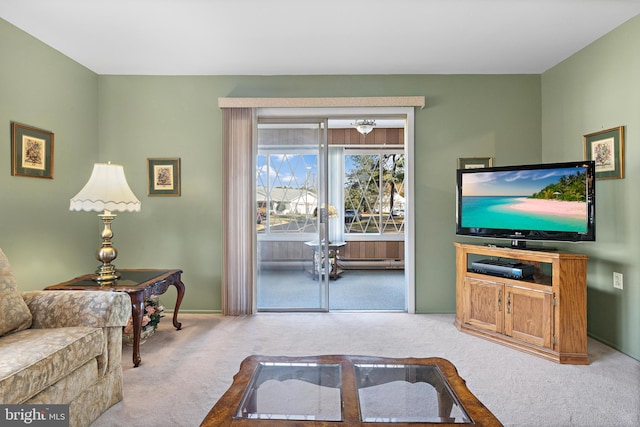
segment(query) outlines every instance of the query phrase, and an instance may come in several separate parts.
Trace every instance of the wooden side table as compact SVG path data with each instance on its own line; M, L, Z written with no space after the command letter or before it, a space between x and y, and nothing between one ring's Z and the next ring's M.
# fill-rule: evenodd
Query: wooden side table
M133 332L133 363L135 368L141 364L140 347L140 341L144 311L144 300L153 295L160 295L166 292L169 286L175 286L177 290L177 297L173 315L173 325L177 330L181 330L181 324L177 319L179 308L185 292L185 286L181 280L182 270L129 269L125 270L118 270L121 274L121 278L113 284L102 286L92 280L93 274L83 275L62 283L46 287L45 290L80 290L125 292L129 294L132 306Z

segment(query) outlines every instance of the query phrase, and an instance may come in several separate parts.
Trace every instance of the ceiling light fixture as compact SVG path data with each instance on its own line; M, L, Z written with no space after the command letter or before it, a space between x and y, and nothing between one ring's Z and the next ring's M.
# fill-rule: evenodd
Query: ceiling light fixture
M371 132L375 126L376 125L375 120L371 120L366 119L362 120L357 120L354 125L358 132L365 136Z

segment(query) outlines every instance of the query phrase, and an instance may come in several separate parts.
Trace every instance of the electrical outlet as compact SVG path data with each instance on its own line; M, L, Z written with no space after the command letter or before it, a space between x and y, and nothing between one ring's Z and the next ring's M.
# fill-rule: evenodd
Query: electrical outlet
M623 289L623 274L621 273L613 272L613 287L617 289Z

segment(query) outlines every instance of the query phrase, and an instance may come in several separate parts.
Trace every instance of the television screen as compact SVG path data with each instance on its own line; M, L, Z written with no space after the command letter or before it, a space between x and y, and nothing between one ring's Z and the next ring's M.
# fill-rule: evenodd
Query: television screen
M593 161L574 162L496 167L476 169L457 169L457 206L456 233L460 235L493 238L507 238L513 241L512 245L519 248L525 245L519 241L534 240L565 241L595 241L595 166Z

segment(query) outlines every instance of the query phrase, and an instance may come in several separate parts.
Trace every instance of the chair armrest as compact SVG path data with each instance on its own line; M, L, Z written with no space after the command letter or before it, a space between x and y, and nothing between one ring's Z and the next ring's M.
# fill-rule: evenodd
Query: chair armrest
M50 328L80 326L101 327L125 326L131 314L131 302L128 294L121 292L93 291L31 291L22 293L23 298L32 314L32 328Z

